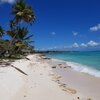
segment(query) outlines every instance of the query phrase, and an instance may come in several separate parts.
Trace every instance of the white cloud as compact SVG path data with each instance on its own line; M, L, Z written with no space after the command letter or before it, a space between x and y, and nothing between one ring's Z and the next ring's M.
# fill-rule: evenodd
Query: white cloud
M77 43L75 43L71 46L75 48L84 47L92 47L99 46L100 44L100 43L96 42L91 40L92 41L90 41L87 43L81 43L80 45Z
M93 46L91 47L95 46L98 46L100 44L96 42L91 40L91 41L86 44L89 46Z
M87 44L83 43L82 42L80 46L85 47L87 47Z
M54 32L52 32L51 35L56 35L56 33Z
M0 3L7 3L12 4L17 0L0 0Z
M74 43L72 47L77 48L79 47L78 43Z
M100 30L100 24L97 25L92 27L90 27L90 31L94 32Z
M73 32L75 31L72 32L74 36L77 36L78 34L78 32Z

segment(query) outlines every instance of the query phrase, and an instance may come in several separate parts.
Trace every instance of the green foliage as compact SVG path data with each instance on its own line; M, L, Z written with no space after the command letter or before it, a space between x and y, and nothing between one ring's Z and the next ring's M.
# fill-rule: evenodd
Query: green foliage
M9 21L9 25L10 29L6 31L7 34L10 38L10 40L6 41L4 40L0 41L0 48L3 48L3 52L0 51L3 56L7 51L10 57L11 56L16 54L23 53L23 49L27 49L31 50L35 47L31 46L31 43L35 42L31 40L31 37L35 36L32 34L29 35L28 25L32 25L32 24L35 20L35 16L34 11L33 11L31 6L30 6L25 2L22 0L17 0L15 4L12 6L12 10L11 14L15 17L13 19ZM4 30L0 25L0 35L1 39L4 34ZM27 23L28 24L23 24L23 23ZM5 48L6 46L6 50Z
M0 26L0 37L2 37L4 33L4 29Z
M14 4L12 8L13 8L11 15L12 13L14 16L14 20L16 23L24 21L24 22L32 24L33 23L35 19L35 15L33 11L31 6L27 5L23 0L18 0L15 5Z

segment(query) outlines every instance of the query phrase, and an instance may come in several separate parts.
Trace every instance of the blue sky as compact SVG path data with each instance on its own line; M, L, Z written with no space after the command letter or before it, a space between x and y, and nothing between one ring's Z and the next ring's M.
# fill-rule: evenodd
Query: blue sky
M43 50L51 49L68 50L100 50L100 0L26 0L33 8L35 12L36 16L36 21L33 25L32 27L29 27L30 31L30 33L34 33L36 35L31 39L35 40L35 43L32 45L35 45L36 49ZM9 19L13 18L9 14L11 10L11 6L14 2L14 0L0 0L1 1L0 8L0 14L1 12L0 19L0 25L3 25L5 29L8 29L8 25Z

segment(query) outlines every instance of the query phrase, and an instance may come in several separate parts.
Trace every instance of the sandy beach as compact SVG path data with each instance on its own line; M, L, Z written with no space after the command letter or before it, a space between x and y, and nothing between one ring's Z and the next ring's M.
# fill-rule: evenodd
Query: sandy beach
M100 78L95 78L97 77L92 76L72 70L71 66L68 66L66 63L53 60L54 59L46 59L42 56L38 54L33 54L35 55L31 55L27 56L27 59L16 60L16 61L11 63L11 65L5 66L0 65L0 100L99 100L100 96L99 94L100 90L100 85L99 87L100 82Z

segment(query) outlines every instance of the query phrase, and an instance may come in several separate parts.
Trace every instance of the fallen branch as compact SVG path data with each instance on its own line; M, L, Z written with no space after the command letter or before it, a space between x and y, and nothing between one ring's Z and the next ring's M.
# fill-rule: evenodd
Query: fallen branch
M28 74L27 74L20 69L12 65L11 66L11 67L15 68L15 69L23 74L28 76Z
M30 59L26 57L24 58L30 61Z

